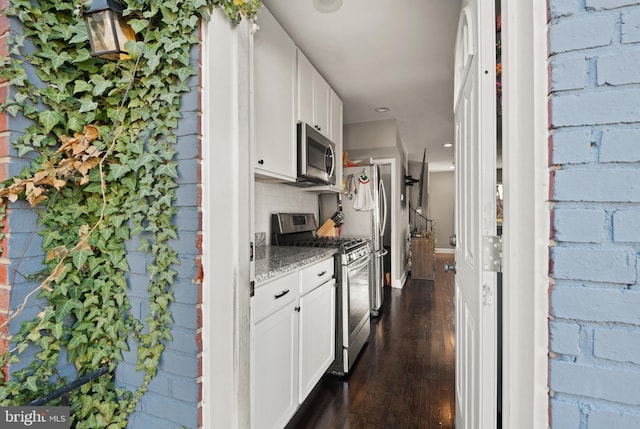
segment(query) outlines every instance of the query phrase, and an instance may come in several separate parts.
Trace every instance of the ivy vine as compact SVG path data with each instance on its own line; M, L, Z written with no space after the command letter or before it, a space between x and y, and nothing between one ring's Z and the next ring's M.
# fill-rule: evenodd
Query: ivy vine
M82 11L85 5L66 0L13 0L4 13L20 21L23 31L12 35L8 57L0 58L0 74L13 88L12 95L0 108L15 117L24 116L30 124L13 144L19 155L29 160L29 167L0 189L0 222L4 217L5 205L23 197L37 210L45 266L31 295L37 295L41 311L36 317L23 323L19 332L11 340L11 349L1 357L0 365L29 361L0 385L0 405L23 405L69 382L59 370L65 359L75 366L78 377L107 365L112 372L131 346L137 349L137 370L144 374L143 383L134 391L116 387L112 376L101 377L81 387L69 396L73 428L123 428L155 375L166 343L172 340L170 303L174 300L172 287L179 258L170 241L177 238L174 207L177 172L176 147L181 95L190 91L189 79L196 74L190 58L191 48L198 43L197 30L201 19L206 18L213 7L221 7L234 23L256 16L261 0L124 0L125 16L138 38L127 45L132 60L113 62L91 57ZM148 307L143 318L136 317L127 293L127 244L137 235L140 251L148 252Z

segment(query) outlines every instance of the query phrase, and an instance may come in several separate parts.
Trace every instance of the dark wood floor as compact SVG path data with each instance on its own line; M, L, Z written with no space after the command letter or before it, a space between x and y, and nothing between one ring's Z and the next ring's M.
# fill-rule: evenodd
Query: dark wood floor
M436 281L415 280L409 279L402 290L385 287L385 301L383 314L377 319L372 319L370 343L364 348L349 378L325 376L286 429L406 429L453 429L455 408L454 389L455 356L454 303L453 275L444 273L442 268L445 261L453 262L453 255L437 255Z

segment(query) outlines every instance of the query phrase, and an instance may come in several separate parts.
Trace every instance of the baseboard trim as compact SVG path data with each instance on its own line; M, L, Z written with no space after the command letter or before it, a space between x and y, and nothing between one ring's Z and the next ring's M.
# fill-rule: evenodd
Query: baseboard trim
M455 249L447 248L435 248L435 253L454 254L455 254Z
M405 269L402 276L399 280L393 281L392 282L392 287L398 289L402 289L407 279L408 275L408 267L405 267Z

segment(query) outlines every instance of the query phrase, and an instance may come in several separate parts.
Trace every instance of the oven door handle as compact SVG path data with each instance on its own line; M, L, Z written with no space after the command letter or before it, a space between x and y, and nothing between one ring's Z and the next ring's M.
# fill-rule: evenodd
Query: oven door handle
M347 268L350 270L356 270L362 268L368 264L370 260L370 257L371 256L367 255L362 262L354 263L347 265Z

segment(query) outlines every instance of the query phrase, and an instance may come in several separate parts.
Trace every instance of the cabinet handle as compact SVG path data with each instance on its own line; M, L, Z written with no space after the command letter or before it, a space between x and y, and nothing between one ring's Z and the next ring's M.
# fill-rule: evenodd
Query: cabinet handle
M284 296L290 292L290 290L285 290L280 293L275 295L274 296L275 299L278 299Z
M301 308L300 306L297 306L293 309L297 312L300 312Z
M258 160L258 164L263 165L264 164L264 160L263 159L259 159L261 160Z
M322 277L323 276L328 272L326 271L327 270L323 271L317 274L318 277Z

